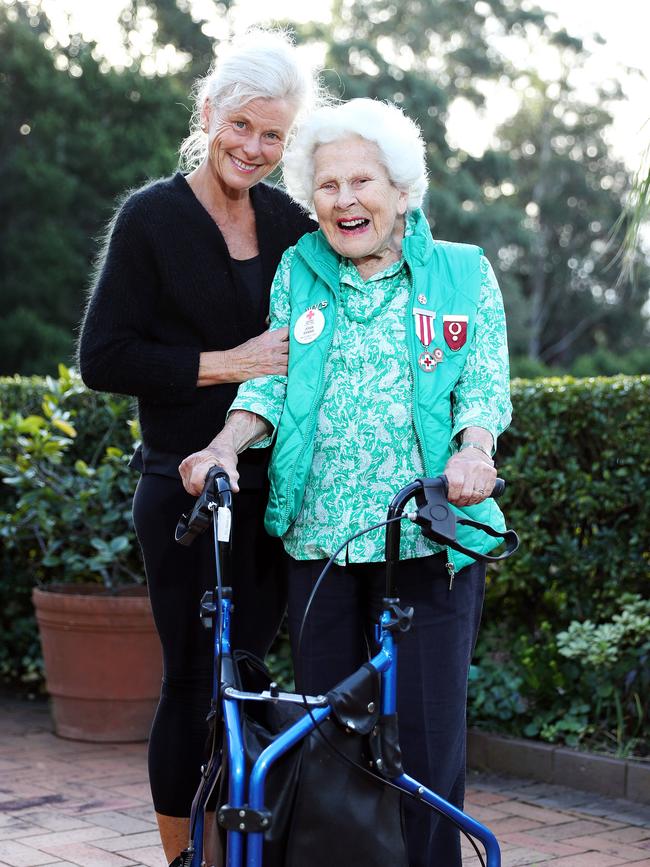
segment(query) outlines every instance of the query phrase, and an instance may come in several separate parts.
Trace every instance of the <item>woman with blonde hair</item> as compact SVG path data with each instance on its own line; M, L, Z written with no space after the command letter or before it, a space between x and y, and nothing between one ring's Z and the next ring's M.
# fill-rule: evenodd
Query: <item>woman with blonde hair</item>
M143 440L131 463L141 474L134 500L134 522L143 553L150 596L163 651L164 670L161 697L150 737L149 766L153 799L166 857L171 862L187 844L191 801L199 781L209 713L212 672L212 642L198 620L200 596L213 585L214 564L208 537L188 549L174 543L174 528L179 515L193 503L181 484L177 466L185 455L200 447L223 422L239 383L258 376L287 374L287 329L267 330L270 283L284 251L316 226L284 192L263 182L278 165L297 122L318 100L317 81L300 60L290 39L282 33L257 29L221 49L215 67L198 85L192 133L180 149L189 172L147 184L127 197L114 218L83 323L79 353L81 373L90 388L136 396ZM232 645L264 656L276 633L285 608L286 586L283 549L262 528L267 489L268 449L242 458L233 555L234 601L237 611Z

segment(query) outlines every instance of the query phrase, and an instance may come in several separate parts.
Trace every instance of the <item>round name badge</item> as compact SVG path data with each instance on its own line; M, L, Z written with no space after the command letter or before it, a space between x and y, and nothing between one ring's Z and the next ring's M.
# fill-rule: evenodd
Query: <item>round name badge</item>
M309 309L298 318L294 326L294 336L297 342L301 344L309 344L318 338L322 332L325 324L325 318L320 309Z

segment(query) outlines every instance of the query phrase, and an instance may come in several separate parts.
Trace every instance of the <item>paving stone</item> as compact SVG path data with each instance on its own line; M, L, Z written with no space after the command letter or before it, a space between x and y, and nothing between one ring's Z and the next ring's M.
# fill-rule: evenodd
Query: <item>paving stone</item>
M48 810L40 810L23 812L21 815L22 820L32 823L41 827L45 830L56 831L69 830L85 826L83 819L68 816L55 809Z
M647 857L647 852L640 848L618 841L611 840L601 835L589 835L582 837L571 838L567 841L572 845L602 853L623 858L626 861L632 863L636 861L642 860Z
M552 867L612 867L625 864L624 859L595 852L588 852L579 855L562 857L555 859L551 862Z
M52 832L35 836L30 836L28 841L30 846L45 851L52 851L57 847L79 842L86 842L112 836L111 829L103 828L96 826L87 825L81 828L56 832Z
M527 800L541 806L570 808L593 801L593 794L571 789L562 785L543 783L534 783L519 790L515 788L514 793L521 792L521 796Z
M587 814L605 817L619 823L644 826L650 824L650 808L636 803L619 799L610 799L600 798L588 804L581 805L580 811Z
M491 806L484 807L480 805L471 804L466 806L466 812L475 820L484 824L488 824L498 820L506 818L507 814L501 810Z
M87 821L97 825L125 835L136 834L142 832L147 832L152 830L151 823L131 816L128 812L110 811L106 812L94 813L88 817Z
M156 822L155 815L152 804L148 802L148 804L135 807L129 809L129 815L133 817L148 821L156 826Z
M553 856L543 852L526 849L516 848L502 853L502 867L524 867L524 865L553 864L557 862L551 860Z
M497 837L497 839L501 839L502 835L508 834L510 832L517 832L531 830L535 830L543 827L541 823L521 816L509 816L501 820L496 820L490 823L490 828Z
M55 855L81 867L137 867L137 862L127 857L105 851L86 843L72 843L58 846L50 850L50 854Z
M141 801L149 801L151 797L151 792L148 781L134 784L113 787L112 791L123 795L128 798Z
M598 834L599 837L624 843L631 843L642 846L650 847L650 827L622 827L624 828L611 829Z
M52 863L52 856L32 847L15 840L0 842L0 862L13 867L37 867Z
M42 834L44 830L42 826L34 825L21 820L12 825L5 825L0 827L0 840L7 840L25 838L35 834Z
M505 796L501 793L487 791L471 790L466 793L466 804L469 805L475 804L483 806L488 806L497 804L505 799Z
M572 838L562 841L548 839L545 835L545 829L542 825L537 831L530 831L526 833L514 832L503 834L499 841L512 843L518 846L545 853L549 856L555 857L572 855L576 855L588 850L590 847L578 843Z
M525 803L513 801L509 801L498 806L500 810L512 815L516 815L535 820L546 826L565 823L568 820L566 814L543 807L539 807Z
M141 848L155 846L160 847L160 838L157 829L146 832L127 835L122 835L96 841L94 845L105 850L122 853L126 857L131 849Z
M143 848L126 851L124 856L134 859L137 863L138 867L167 867L167 862L161 850L160 846L152 846Z

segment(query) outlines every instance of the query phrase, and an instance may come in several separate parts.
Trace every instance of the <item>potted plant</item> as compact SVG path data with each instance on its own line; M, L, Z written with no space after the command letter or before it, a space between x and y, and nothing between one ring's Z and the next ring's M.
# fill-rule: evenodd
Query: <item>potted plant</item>
M28 564L36 583L32 593L44 658L47 688L51 698L56 733L64 737L95 741L129 741L146 739L160 690L161 654L142 574L140 557L131 522L133 477L126 448L109 444L111 426L127 425L125 402L108 398L100 406L106 424L102 433L96 432L91 453L89 437L85 435L85 460L76 444L84 414L79 408L84 399L94 400L74 373L61 367L59 380L47 380L40 414L12 412L0 418L1 476L13 492L12 505L0 518L0 532L15 561Z

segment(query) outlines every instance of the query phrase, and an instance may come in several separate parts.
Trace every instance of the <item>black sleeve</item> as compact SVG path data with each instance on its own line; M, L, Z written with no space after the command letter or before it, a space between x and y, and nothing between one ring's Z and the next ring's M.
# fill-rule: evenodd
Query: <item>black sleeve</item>
M166 345L149 337L148 324L153 320L159 303L160 279L154 251L145 231L144 221L139 218L137 207L128 200L118 213L110 229L81 329L78 357L80 371L84 382L92 389L136 396L161 404L187 403L192 401L196 389L200 353L198 347Z
M300 237L304 234L314 232L319 228L318 223L309 216L305 211L301 211L297 223L297 231Z

